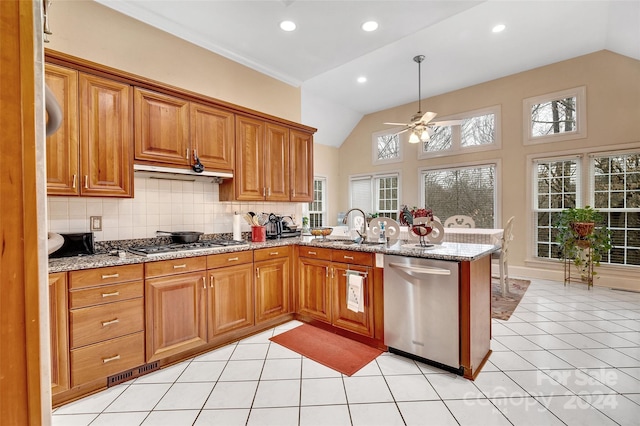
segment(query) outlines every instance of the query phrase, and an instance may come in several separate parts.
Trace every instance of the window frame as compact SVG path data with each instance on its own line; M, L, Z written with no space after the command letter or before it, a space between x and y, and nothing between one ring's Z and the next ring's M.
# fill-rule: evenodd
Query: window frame
M327 177L323 176L314 176L313 181L313 201L307 204L307 210L308 208L307 214L310 220L310 226L316 226L311 224L311 214L319 214L321 218L322 224L321 226L326 226L327 222L328 209L327 190ZM315 186L316 181L320 181L323 182L321 192L323 196L322 205L322 210L320 211L312 210L311 208L312 204L316 203L315 196L316 191Z
M425 187L423 173L431 171L476 168L484 166L495 166L494 198L493 202L494 218L493 228L497 229L502 227L502 213L500 207L502 204L502 184L501 173L502 171L501 158L490 159L470 162L450 163L439 166L426 167L418 168L418 179L420 195L420 205L425 207ZM433 205L428 207L433 209ZM437 215L437 210L433 213ZM444 221L446 218L440 217Z
M396 134L403 129L401 127L397 127L392 129L387 129L380 131L372 133L372 165L381 165L388 164L399 163L403 161L403 139L401 134ZM398 156L394 158L386 159L379 159L378 142L378 138L382 136L393 135L395 134L398 139Z
M610 146L605 149L601 148L571 150L559 152L550 152L527 155L527 163L529 180L527 186L528 195L527 199L530 222L527 227L528 240L526 264L532 264L547 263L551 262L558 263L559 259L552 257L537 257L537 221L534 208L536 192L533 187L533 178L535 174L534 165L536 161L543 160L547 161L579 157L582 173L580 177L580 192L577 199L577 207L584 207L585 205L594 206L595 189L592 162L594 157L610 156L640 153L640 144L635 143L631 146L620 145ZM612 271L617 270L637 270L640 266L620 263L609 263L607 259L602 261L600 269ZM596 208L606 214L611 209L604 209Z
M368 180L370 188L370 205L369 210L363 209L365 213L377 213L378 211L377 207L379 204L379 179L390 177L396 177L398 182L397 187L397 193L398 211L399 213L400 200L402 200L402 187L401 170L391 170L389 171L367 174L361 174L349 175L348 182L349 180L349 208L354 208L353 203L352 182L358 180Z
M527 98L523 100L523 145L534 145L544 143L548 143L585 138L587 137L586 86L581 86ZM534 137L532 133L531 107L534 105L575 96L576 98L576 131Z
M502 148L501 119L501 105L490 106L441 117L437 117L434 121L462 120L490 114L494 114L494 125L495 135L493 144L478 145L467 147L462 147L461 125L447 126L451 127L452 137L452 142L451 149L439 151L430 151L428 152L424 150L424 143L421 142L418 151L418 159L424 159L456 155L476 152L497 150Z

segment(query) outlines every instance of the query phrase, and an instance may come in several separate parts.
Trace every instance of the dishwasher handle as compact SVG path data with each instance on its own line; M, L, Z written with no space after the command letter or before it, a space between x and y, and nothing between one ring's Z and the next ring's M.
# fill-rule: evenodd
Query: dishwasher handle
M414 266L404 264L396 263L389 263L389 266L403 270L407 272L414 272L426 274L431 275L451 275L451 271L448 269L438 268L434 267Z

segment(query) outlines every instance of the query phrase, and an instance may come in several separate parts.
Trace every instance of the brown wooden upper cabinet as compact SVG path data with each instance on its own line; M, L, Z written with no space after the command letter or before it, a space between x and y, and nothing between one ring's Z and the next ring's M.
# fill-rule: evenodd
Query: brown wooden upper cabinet
M220 185L220 201L236 200L245 201L312 201L313 169L313 146L312 135L251 117L236 115L236 167L233 180L227 180Z
M70 195L112 197L129 197L133 196L132 171L133 158L132 151L132 100L131 89L129 85L47 63L45 69L45 79L61 106L64 116L62 125L56 133L47 138L47 185L48 195Z
M233 180L225 180L220 187L220 200L259 201L267 200L272 201L289 201L289 129L284 127L246 116L236 115L236 167Z
M290 134L291 188L291 195L290 200L293 202L313 202L313 183L314 179L313 164L313 137L311 134L291 129Z
M194 164L196 154L206 169L223 170L234 170L234 116L231 112L135 87L135 160L153 163L161 163L179 166L189 166Z

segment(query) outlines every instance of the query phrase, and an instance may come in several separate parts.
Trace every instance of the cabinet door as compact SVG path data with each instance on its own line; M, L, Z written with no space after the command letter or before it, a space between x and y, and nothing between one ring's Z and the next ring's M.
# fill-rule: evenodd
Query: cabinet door
M290 158L291 164L290 171L291 169L291 201L300 202L313 202L313 182L314 178L313 165L313 138L311 134L306 133L294 130L290 130L290 150L291 154Z
M138 88L135 88L135 159L179 165L191 165L191 160L189 137L189 103L184 100Z
M191 147L197 154L201 163L205 166L205 170L209 169L224 170L233 170L235 163L234 155L235 151L234 126L234 117L233 113L199 104L191 103L190 110L190 119Z
M70 380L69 371L69 357L67 307L67 277L66 273L49 274L49 301L51 360L51 390L53 395L69 389Z
M215 336L229 331L254 325L253 288L253 263L222 268L209 271L208 310L208 336L210 340Z
M264 200L266 193L264 177L264 122L259 120L241 116L236 116L236 164L233 181L235 182L235 198L240 201L245 200L249 201Z
M131 87L125 84L86 74L79 74L80 90L80 151L82 178L81 195L128 197L133 196L132 175L133 171L132 144L132 108Z
M331 313L330 262L319 260L300 257L299 260L299 299L298 314L307 315L322 321L331 322Z
M270 201L289 201L290 186L289 169L290 156L289 147L289 130L285 127L272 124L266 124L265 147L265 153L264 157L265 165L265 176L266 198Z
M201 346L207 342L206 323L206 285L204 272L196 272L146 280L145 285L146 331L146 346L147 362L159 359Z
M373 337L373 308L371 304L373 293L373 277L371 268L367 267L333 263L333 274L334 280L332 288L333 292L332 323L334 326L349 330L366 336ZM347 308L347 271L354 271L366 276L363 281L364 312L354 312Z
M78 75L77 71L55 65L45 64L45 80L51 91L60 105L63 115L63 120L59 129L46 139L47 183L47 195L79 195L79 189L78 179L79 173L78 132Z
M289 268L290 258L286 257L255 263L256 278L255 283L256 300L255 305L256 313L255 318L257 323L285 314L290 312L290 287L289 283L290 275Z

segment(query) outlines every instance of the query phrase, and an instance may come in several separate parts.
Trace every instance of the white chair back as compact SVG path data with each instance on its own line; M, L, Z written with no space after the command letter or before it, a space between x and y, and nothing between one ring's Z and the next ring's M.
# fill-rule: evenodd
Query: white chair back
M444 225L445 228L475 228L475 222L470 216L462 215L453 215L445 220Z
M513 239L513 229L514 215L508 219L503 232L502 242L502 246L501 250L503 254L503 258L506 260L508 249L510 243Z

